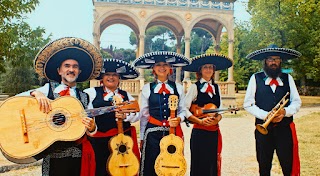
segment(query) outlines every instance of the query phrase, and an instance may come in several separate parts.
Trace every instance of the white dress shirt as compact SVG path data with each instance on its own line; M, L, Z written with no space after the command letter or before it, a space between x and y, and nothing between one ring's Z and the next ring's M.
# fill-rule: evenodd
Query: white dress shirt
M185 104L186 112L186 117L188 118L193 115L190 111L189 109L190 109L192 102L196 101L196 100L198 93L197 86L196 84L192 84L189 88L187 93L185 97L185 102L184 100ZM220 89L218 85L218 89L220 97L220 107L217 108L221 108L222 107L222 103L221 98ZM206 79L201 78L200 81L201 84L208 81L204 80ZM212 84L212 83L211 79L208 83Z
M143 139L144 137L144 132L146 128L150 116L149 111L149 106L150 88L150 83L148 83L143 86L140 98L141 98L140 111L140 139ZM179 106L177 110L177 116L181 118L181 123L184 121L185 117L184 98L185 98L183 88L181 84L175 83L179 96ZM158 82L160 82L159 79Z
M93 101L96 97L96 92L95 88L89 88L84 90L89 96L89 102L88 109L92 109L94 108L92 103ZM135 122L139 120L139 112L135 113L128 113L125 119L123 120L126 122L131 122L131 123ZM119 94L117 88L112 94L112 91L106 88L105 87L104 91L109 93L108 94L107 96L113 94L111 95L115 95ZM133 101L135 100L128 91L127 94L129 101ZM107 100L104 101L108 101L108 98Z
M267 117L268 112L261 109L256 105L255 104L256 82L255 75L256 74L252 75L249 81L248 86L245 97L243 107L244 105L245 110L249 112L249 113L262 120L263 120ZM288 75L288 79L290 90L290 99L289 97L290 104L289 106L284 108L286 112L285 117L290 117L299 111L299 110L301 106L301 100L297 90L296 86L292 77L289 73ZM283 86L283 83L279 77L276 77L277 81L279 82L279 86ZM267 78L265 81L265 85L269 85L271 78ZM273 86L270 86L273 92L275 92L277 87L276 85L271 85Z

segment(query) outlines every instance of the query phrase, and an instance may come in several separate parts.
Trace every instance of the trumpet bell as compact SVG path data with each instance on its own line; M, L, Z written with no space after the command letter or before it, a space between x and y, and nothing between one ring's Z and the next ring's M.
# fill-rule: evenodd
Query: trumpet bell
M268 132L267 128L263 125L265 124L257 124L256 127L257 130L262 134L266 135Z

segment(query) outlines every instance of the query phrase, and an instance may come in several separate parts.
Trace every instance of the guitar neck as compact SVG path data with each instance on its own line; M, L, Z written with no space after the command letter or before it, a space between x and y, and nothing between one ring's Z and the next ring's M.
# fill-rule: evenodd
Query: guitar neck
M174 127L170 127L169 132L169 134L175 134L175 128ZM170 110L170 117L173 118L175 117L175 110Z
M91 109L85 110L86 113L88 117L93 117L105 114L105 113L109 113L114 111L114 109L118 108L115 106L106 106L108 107L103 107Z
M124 133L123 130L123 119L119 118L118 117L117 122L118 134L123 133Z

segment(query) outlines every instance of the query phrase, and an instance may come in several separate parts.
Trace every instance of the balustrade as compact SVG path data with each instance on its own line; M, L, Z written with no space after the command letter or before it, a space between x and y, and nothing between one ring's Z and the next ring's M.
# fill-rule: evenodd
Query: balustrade
M193 8L215 9L226 10L234 10L234 3L230 2L215 1L203 0L94 0L94 2L103 2L110 3L125 4L142 5L146 5L165 6L186 7Z

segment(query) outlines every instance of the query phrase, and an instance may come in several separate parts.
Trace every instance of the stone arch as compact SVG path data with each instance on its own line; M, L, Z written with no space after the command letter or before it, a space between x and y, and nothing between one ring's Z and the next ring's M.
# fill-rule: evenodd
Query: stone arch
M192 29L196 24L202 20L207 19L209 19L214 20L219 22L224 26L226 27L227 31L234 30L229 28L231 28L228 22L228 21L223 18L219 17L220 16L209 14L204 15L200 16L193 20L192 19L192 23L190 25L190 29Z
M154 26L158 25L166 27L172 31L177 39L181 38L181 36L180 35L184 33L185 26L180 22L183 22L185 20L178 15L174 13L159 12L152 15L145 20L146 27L145 30L146 30L151 27ZM161 20L161 18L169 18L174 20L170 22L168 21L170 20Z
M180 22L178 21L182 22L185 20L178 15L174 13L160 12L157 13L155 13L147 18L145 21L145 25L146 24L150 23L153 19L158 18L156 17L166 16L170 17L174 19L178 22ZM183 29L185 26L183 24L179 23Z
M140 32L140 28L138 24L140 24L141 23L139 17L129 11L124 10L120 9L116 9L109 11L100 16L96 21L95 25L94 26L94 31L100 36L105 28L113 24L122 24L126 25L132 29L136 34L137 36ZM113 17L113 19L109 21L110 20L105 20L109 17ZM103 30L101 32L101 26L104 26ZM103 22L106 21L105 23Z

